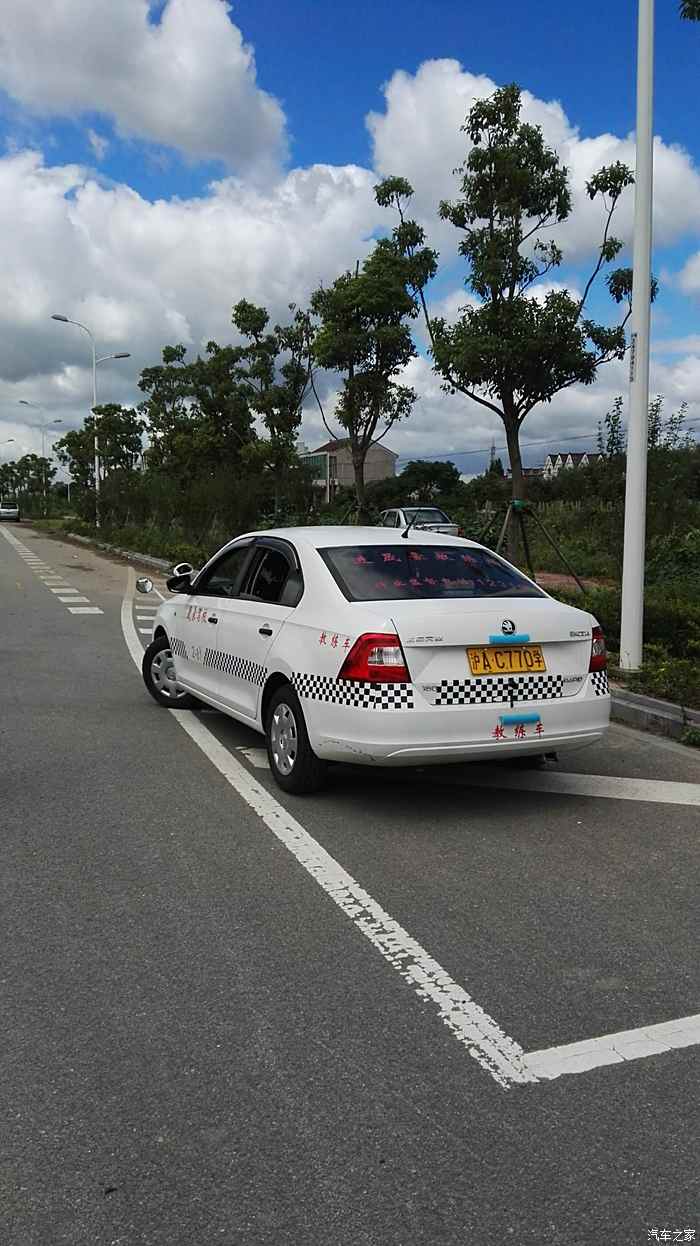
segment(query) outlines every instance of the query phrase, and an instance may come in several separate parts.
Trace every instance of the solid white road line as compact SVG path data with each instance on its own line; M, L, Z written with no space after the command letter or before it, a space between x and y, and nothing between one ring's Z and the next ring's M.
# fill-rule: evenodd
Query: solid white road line
M89 614L93 615L97 614L99 615L103 614L102 609L94 606L78 606L74 607L68 606L68 612L72 614L78 614L82 615Z
M626 1062L645 1056L653 1055L700 1043L700 1013L689 1017L625 1031L593 1039L529 1053L524 1056L524 1064L539 1079L554 1079L565 1074L576 1073L607 1065Z
M504 1088L582 1072L607 1064L620 1063L700 1043L700 1017L690 1017L528 1053L502 1030L394 919L390 917L267 790L254 779L191 711L169 711L214 766L387 961L411 985L420 997L435 1006L442 1021L479 1064ZM127 589L122 602L121 619L124 640L135 664L140 671L143 652L132 617L135 573L128 567ZM589 779L594 787L600 776L522 775L524 779L564 778ZM694 785L665 783L663 788L686 788ZM594 790L574 794L596 795ZM510 786L525 786L514 780ZM243 753L263 751L242 749Z
M462 773L457 781L467 786L492 787L590 797L692 806L700 806L700 784L681 782L617 777L602 775L561 772L545 772L509 771L500 769L496 775L493 771Z
M261 769L269 769L269 763L266 749L260 748L250 748L242 747L237 750L255 767Z
M352 878L275 798L253 778L191 711L173 710L171 714L226 780L288 849L302 866L375 948L423 1000L433 1005L442 1021L476 1061L503 1087L537 1080L522 1065L523 1049L503 1032L497 1024L401 926ZM123 600L121 618L124 637L135 664L140 670L143 652L132 618L134 571L128 567L127 591Z

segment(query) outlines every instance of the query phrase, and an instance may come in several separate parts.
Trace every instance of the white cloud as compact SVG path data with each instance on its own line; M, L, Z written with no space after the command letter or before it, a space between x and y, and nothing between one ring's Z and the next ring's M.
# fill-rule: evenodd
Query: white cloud
M5 0L0 37L0 85L27 109L39 115L79 116L97 112L113 117L118 134L170 146L195 159L219 159L240 172L269 175L285 152L285 118L277 101L257 86L254 55L229 17L229 6L222 0L166 0L157 25L148 19L153 11L147 0L63 0L36 5L22 0Z
M100 162L104 159L109 149L109 140L105 137L99 134L94 129L89 128L87 132L88 141L96 160Z
M34 400L73 424L82 419L90 400L89 344L79 330L50 320L54 311L89 325L104 353L127 349L132 359L100 369L100 397L130 403L142 397L135 384L142 367L158 362L164 343L183 342L196 352L212 338L224 343L232 339L231 304L244 297L266 304L273 318L286 318L290 301L304 302L322 280L328 281L366 254L376 215L368 170L320 165L292 172L267 191L229 179L214 184L204 198L149 202L125 185L104 186L78 165L47 167L37 152L24 152L0 159L0 230L7 244L0 250L0 273L4 294L0 310L0 416L14 419L19 398Z
M687 260L678 277L678 283L682 291L690 295L696 295L700 294L700 250Z

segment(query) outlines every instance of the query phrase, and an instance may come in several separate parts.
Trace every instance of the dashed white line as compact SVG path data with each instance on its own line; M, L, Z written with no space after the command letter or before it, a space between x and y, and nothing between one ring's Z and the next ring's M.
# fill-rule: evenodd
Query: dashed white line
M87 614L104 614L101 608L93 606L77 606L73 607L69 606L67 611L72 614L78 614L82 615Z
M76 594L80 591L69 585L62 585L58 586L47 586L52 593L57 594L63 593Z
M139 633L145 635L152 636L152 628L138 628Z
M90 599L84 596L58 596L57 600L65 604L88 604Z

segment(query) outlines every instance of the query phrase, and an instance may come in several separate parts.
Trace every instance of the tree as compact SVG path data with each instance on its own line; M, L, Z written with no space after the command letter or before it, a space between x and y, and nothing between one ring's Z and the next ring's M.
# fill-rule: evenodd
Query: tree
M234 474L240 464L243 449L255 438L252 412L240 383L238 350L231 346L221 347L211 340L207 345L206 355L187 362L185 345L167 346L162 351L162 363L143 370L138 387L148 396L139 408L148 425L151 440L144 457L149 468L167 475L177 487L183 488L195 477L212 477L224 467Z
M436 498L458 491L461 481L460 473L452 462L446 462L418 460L408 463L398 478L401 485L405 501L409 499L421 503L434 502Z
M622 323L607 328L586 315L587 299L599 273L619 254L623 244L610 234L612 218L623 191L634 181L631 171L619 162L600 170L586 185L589 198L603 200L604 224L596 261L580 298L565 290L548 290L537 297L537 283L561 266L563 254L551 234L567 220L572 210L568 173L554 150L546 146L540 127L521 122L521 92L513 84L474 104L463 127L473 146L460 170L460 198L440 204L440 215L462 233L459 251L469 266L465 282L473 298L454 326L425 314L434 365L449 393L459 392L499 416L504 424L511 468L513 498L526 495L520 448L520 430L526 417L538 404L549 402L562 390L577 383L591 384L602 364L623 357L626 349L624 326L630 314L632 278L629 268L610 271L605 282L615 303L628 305ZM410 224L403 216L393 238L399 246L399 230ZM386 183L375 192L381 203Z
M407 259L391 240L383 239L378 242L361 267L338 278L329 289L321 288L312 295L311 308L321 321L313 340L313 357L319 366L339 372L342 379L334 415L347 434L353 463L358 522L365 522L368 515L364 473L366 457L371 445L385 436L393 425L410 414L415 398L414 391L397 380L416 352L408 323L416 314L416 304L407 289L409 274Z
M272 475L274 484L275 513L280 508L280 486L291 471L298 474L299 464L296 449L296 441L301 422L303 404L311 383L311 328L309 315L290 304L289 309L293 314L292 323L286 326L275 325L272 331L268 331L269 316L267 310L241 299L233 308L232 321L245 343L235 349L241 389L251 410L261 417L269 436L269 441L260 441L248 451L249 462L252 452L257 462Z
M603 425L599 421L597 440L599 454L603 455L608 459L612 459L624 454L626 450L626 439L622 416L623 406L623 399L621 395L614 400L611 410L606 413L603 420Z

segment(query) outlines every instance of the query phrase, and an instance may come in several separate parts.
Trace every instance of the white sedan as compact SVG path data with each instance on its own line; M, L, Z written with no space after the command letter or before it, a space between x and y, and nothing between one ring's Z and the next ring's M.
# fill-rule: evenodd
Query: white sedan
M245 535L228 543L198 573L182 564L167 583L174 596L160 605L142 667L147 689L161 705L178 709L206 702L265 735L272 774L283 789L301 794L318 788L331 761L398 766L511 756L539 757L599 741L608 726L610 711L605 640L597 621L588 612L559 603L505 560L475 542L413 530L409 533L356 527L287 528Z

